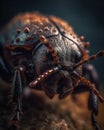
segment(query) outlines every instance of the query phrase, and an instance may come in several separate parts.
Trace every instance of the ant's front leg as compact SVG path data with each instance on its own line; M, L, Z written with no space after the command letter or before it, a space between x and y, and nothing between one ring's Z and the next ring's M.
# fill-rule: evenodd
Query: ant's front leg
M98 98L94 93L93 91L90 91L88 103L88 107L90 111L91 109L91 118L92 124L95 128L96 130L100 130L99 125L97 123L96 118L95 118L98 113ZM91 65L91 64L88 64L84 65L84 71L85 75L88 75L91 82L95 85L96 89L100 90L99 89L99 84L98 75L94 67L94 66Z
M22 76L24 76L22 74L24 70L24 68L20 66L18 67L16 67L13 81L13 100L12 98L14 105L15 109L14 107L14 112L12 116L11 117L10 122L10 126L11 128L15 128L16 129L17 127L17 130L19 126L20 114L22 113L21 109L22 103L23 89L23 85L22 78L23 80Z
M96 130L100 130L100 129L95 117L97 116L98 112L98 97L100 101L103 102L104 102L104 99L101 95L98 90L99 89L99 85L98 76L96 71L94 67L95 66L89 65L91 64L87 64L83 66L84 75L83 73L83 75L88 77L90 79L88 80L84 77L80 75L76 72L73 73L74 75L75 76L80 79L78 80L80 81L77 86L74 87L73 89L74 89L73 93L76 93L86 91L90 91L90 93L88 103L88 107L91 112L91 120L92 124L95 129Z

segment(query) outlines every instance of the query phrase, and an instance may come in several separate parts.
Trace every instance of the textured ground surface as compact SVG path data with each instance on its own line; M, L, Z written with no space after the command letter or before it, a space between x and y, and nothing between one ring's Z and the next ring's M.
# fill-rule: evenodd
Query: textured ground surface
M71 97L67 97L66 99L62 100L58 100L57 96L52 100L51 100L42 92L37 92L35 91L33 95L26 99L24 99L23 108L23 113L24 113L21 119L21 125L20 130L92 130L92 128L90 122L90 113L87 109L87 99L88 93L84 93L82 94L76 95L77 102L76 103L74 102L73 101ZM5 86L3 88L1 87L0 90L0 130L8 130L8 122L11 112L12 105L10 104L8 105L9 98L8 96L10 93L10 91L5 91L8 90L8 85L0 81L0 86L1 86ZM101 130L104 130L104 105L100 104L100 112L98 117L98 121L102 128Z

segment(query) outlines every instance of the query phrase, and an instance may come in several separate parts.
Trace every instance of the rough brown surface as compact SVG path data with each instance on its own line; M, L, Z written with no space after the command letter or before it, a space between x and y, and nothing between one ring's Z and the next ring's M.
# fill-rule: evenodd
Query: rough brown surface
M51 100L42 92L40 92L34 91L32 95L30 97L26 98L24 98L23 107L23 114L21 118L20 126L20 130L92 130L91 124L90 121L90 113L87 109L87 101L88 93L84 93L82 94L76 95L76 98L73 98L69 96L65 99L61 100L58 99L57 96L53 99ZM8 104L10 91L6 91L9 90L10 90L10 85L9 88L8 90L8 85L0 81L0 86L1 86L5 86L3 88L1 87L0 90L0 130L8 130L9 118L11 114L12 108L12 103ZM104 118L103 120L104 115L103 111L104 109L104 105L100 104L100 112L98 117L98 121L102 128L102 130L104 130Z

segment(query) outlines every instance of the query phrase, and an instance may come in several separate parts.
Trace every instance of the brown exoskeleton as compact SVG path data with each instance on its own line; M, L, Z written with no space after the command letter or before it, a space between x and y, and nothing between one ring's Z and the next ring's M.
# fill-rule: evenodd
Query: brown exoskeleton
M89 56L88 51L89 42L84 42L84 37L78 37L73 30L73 28L66 22L60 19L53 16L45 16L38 13L23 13L25 14L20 14L13 18L7 26L3 30L1 33L0 42L1 49L0 56L0 77L7 82L9 81L12 76L13 80L13 93L12 100L15 105L14 113L11 118L11 126L16 127L19 121L19 117L21 112L21 107L22 97L24 94L25 87L30 87L31 89L35 89L44 90L46 94L49 98L53 98L55 94L59 94L60 99L64 98L70 94L76 93L80 91L84 91L86 90L90 92L88 108L92 111L91 116L92 124L96 130L100 130L94 116L98 114L98 97L101 102L104 102L104 98L102 97L97 89L99 88L98 83L97 75L96 71L92 65L88 64L89 61L94 60L99 57L104 55L104 51L101 51L96 54L92 56ZM90 79L83 78L85 73L89 75Z

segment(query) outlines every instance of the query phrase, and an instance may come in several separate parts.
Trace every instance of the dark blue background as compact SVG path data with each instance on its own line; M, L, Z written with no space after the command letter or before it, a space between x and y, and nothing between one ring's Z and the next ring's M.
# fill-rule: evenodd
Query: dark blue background
M0 0L0 25L1 27L5 24L16 14L20 12L31 11L39 11L42 13L46 14L50 14L55 15L64 19L68 21L73 27L75 31L80 37L80 35L84 35L86 41L90 41L91 43L90 50L90 54L93 54L100 50L104 49L104 5L103 0L61 0ZM104 57L99 59L98 59L95 61L93 63L97 69L98 72L100 76L101 82L103 85L104 83Z

